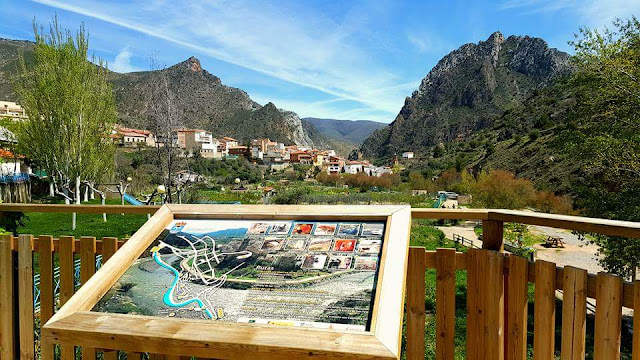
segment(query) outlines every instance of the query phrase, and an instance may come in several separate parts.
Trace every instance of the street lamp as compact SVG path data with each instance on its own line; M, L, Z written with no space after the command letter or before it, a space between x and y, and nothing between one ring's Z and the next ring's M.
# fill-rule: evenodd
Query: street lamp
M160 196L163 204L165 203L165 198L164 194L166 193L166 189L164 185L158 185L156 189L156 192L161 195Z
M240 190L237 185L240 184L241 181L240 178L235 178L234 183L235 181L236 186L237 198L238 203L240 200Z

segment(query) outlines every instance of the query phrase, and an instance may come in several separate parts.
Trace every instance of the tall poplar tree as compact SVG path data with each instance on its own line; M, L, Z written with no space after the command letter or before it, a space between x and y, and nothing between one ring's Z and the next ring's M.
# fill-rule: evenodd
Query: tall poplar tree
M71 31L61 28L55 17L47 30L34 23L35 46L33 66L27 66L24 56L20 56L20 69L14 85L20 101L29 119L21 123L16 134L20 149L23 153L48 173L54 183L56 194L64 197L66 203L81 203L80 187L84 183L93 183L111 172L113 167L114 145L109 136L117 119L117 115L112 88L108 80L108 71L102 59L88 60L88 37L83 25L74 35Z

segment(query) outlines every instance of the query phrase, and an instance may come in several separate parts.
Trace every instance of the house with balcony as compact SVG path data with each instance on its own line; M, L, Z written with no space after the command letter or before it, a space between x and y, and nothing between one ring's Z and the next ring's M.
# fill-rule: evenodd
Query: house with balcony
M24 120L28 118L24 109L22 106L14 102L8 101L0 101L0 119L9 119L13 121L19 121Z
M129 128L123 127L116 125L113 131L111 136L118 145L126 147L145 146L154 147L156 144L156 140L153 134L148 130Z
M356 174L360 172L364 171L363 165L364 166L363 162L359 161L348 161L344 166L344 172L348 174Z

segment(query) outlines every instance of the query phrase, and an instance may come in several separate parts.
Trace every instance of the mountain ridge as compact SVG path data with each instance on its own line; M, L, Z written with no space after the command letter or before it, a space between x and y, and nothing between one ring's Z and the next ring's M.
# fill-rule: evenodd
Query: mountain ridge
M395 153L410 151L429 153L439 144L463 140L475 132L491 126L495 120L508 109L525 100L534 90L543 88L559 77L572 71L568 54L549 47L544 39L512 35L505 39L501 32L494 32L487 40L463 45L442 58L423 79L418 89L405 99L405 103L394 121L386 127L376 131L364 141L360 149L365 156L380 157L389 157Z
M323 135L327 138L356 145L360 145L373 131L387 126L387 124L369 120L349 120L325 118L306 117L301 119L310 123Z

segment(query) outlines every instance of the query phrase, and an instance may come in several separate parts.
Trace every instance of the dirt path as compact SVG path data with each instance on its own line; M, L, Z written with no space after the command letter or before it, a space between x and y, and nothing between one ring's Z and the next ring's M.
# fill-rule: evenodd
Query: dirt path
M465 221L458 225L452 226L437 226L438 229L444 232L446 238L452 240L453 240L453 234L459 235L473 241L473 242L478 248L482 248L482 241L480 241L474 231L475 223L474 221Z
M597 257L598 246L580 240L577 236L566 230L540 226L531 226L532 231L543 235L562 238L565 243L565 248L547 248L539 244L533 246L537 251L537 258L555 263L559 266L566 266L568 265L588 270L588 272L594 274L604 270L598 262Z

